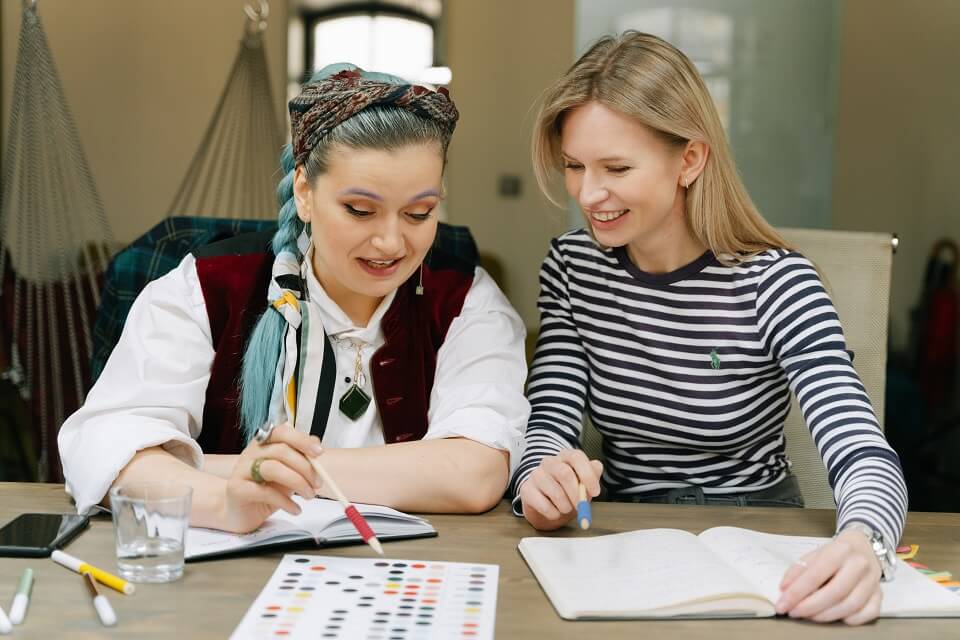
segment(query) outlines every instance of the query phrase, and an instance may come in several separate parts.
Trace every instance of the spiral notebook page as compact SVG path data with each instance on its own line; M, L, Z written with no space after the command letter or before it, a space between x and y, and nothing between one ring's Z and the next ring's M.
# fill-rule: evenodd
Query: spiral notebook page
M402 637L406 640L429 640L454 637L477 640L494 638L499 567L495 565L424 561L355 558L289 554L283 557L276 570L231 637L236 640L270 637L350 639Z

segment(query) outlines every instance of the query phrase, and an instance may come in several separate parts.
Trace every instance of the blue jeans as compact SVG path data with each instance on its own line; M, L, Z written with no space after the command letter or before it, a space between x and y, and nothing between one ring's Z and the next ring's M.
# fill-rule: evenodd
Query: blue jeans
M669 504L724 505L733 506L804 507L804 501L796 477L790 474L774 486L761 490L736 494L706 495L699 486L689 486L645 494L611 493L604 498L608 501L642 503Z

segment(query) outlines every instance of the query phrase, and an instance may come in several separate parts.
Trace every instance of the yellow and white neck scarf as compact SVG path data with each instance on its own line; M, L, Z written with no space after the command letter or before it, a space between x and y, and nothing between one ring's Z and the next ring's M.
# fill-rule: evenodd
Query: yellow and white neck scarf
M282 251L276 257L273 264L267 298L272 308L280 314L286 322L286 326L275 373L268 414L268 419L275 424L288 423L294 427L297 407L296 370L298 358L298 339L297 332L304 320L308 309L304 303L305 285L302 276L302 264L297 255L290 251ZM310 246L310 239L305 228L298 238L297 245L300 255L305 256ZM299 290L290 288L291 283L298 283Z

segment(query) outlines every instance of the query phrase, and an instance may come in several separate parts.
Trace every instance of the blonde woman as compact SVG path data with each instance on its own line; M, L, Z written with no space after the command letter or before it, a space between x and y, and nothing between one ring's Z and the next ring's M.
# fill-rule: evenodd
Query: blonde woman
M610 500L638 502L802 506L802 497L785 453L783 424L794 392L826 465L838 505L837 536L784 575L778 613L820 621L868 622L878 615L881 599L880 580L891 575L892 550L900 537L908 499L898 457L886 442L846 348L838 316L814 266L796 251L760 216L738 176L715 108L698 72L683 53L653 35L629 32L597 42L545 95L534 133L533 156L540 185L547 192L552 171L562 173L567 191L581 207L588 227L555 238L540 272L541 330L529 385L532 413L526 432L527 450L512 480L515 512L543 531L564 526L574 514L579 482L596 498L603 489ZM604 438L605 466L578 450L584 408Z

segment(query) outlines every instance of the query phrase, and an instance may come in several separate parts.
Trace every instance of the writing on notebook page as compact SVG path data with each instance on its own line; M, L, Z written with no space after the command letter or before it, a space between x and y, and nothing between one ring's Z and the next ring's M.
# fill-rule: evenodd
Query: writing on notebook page
M754 585L768 600L775 602L779 600L780 592L779 586L786 572L796 560L824 545L824 540L819 538L805 538L794 536L782 539L768 534L753 535L752 531L737 528L715 527L702 533L699 537L702 542L715 551L729 564L734 567Z

